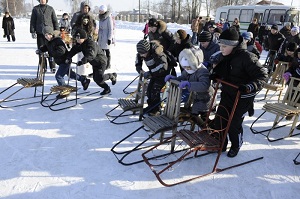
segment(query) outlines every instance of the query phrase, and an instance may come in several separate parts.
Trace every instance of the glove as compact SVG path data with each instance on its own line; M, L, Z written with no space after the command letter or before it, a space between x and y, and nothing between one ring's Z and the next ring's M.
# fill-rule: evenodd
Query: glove
M285 72L287 73L284 73L282 77L284 78L287 83L292 75L290 72Z
M276 65L280 62L279 61L278 59L275 59L274 62Z
M6 35L4 33L3 38L6 38Z
M174 79L176 77L172 75L167 75L164 80L166 82L170 80L170 79Z
M189 89L191 85L191 83L187 81L181 81L179 84L179 88L183 89L184 88L188 88Z
M210 75L209 78L211 80L216 81L217 78L220 78L220 76L214 73Z
M147 79L151 78L151 74L150 71L148 71L144 73L144 78Z
M107 43L109 46L111 44L111 40L108 40Z
M65 63L70 65L72 63L72 59L70 58L66 58Z
M248 84L244 85L246 84L241 84L238 89L240 91L243 93L249 93L253 91L254 91L255 87L254 88L253 84Z
M83 62L81 61L79 61L75 64L78 66L84 65L83 64Z
M40 49L38 49L34 52L38 55L39 55L43 53Z
M37 38L37 34L35 33L31 33L33 39L36 39Z

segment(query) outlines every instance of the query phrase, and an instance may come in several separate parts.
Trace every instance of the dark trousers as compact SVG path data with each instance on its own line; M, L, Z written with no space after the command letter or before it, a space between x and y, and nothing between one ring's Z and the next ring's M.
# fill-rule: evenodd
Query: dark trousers
M249 109L253 104L254 97L250 98L240 98L236 108L234 114L232 121L229 128L228 135L226 139L225 143L228 143L228 137L231 142L231 147L236 148L240 148L243 142L243 130L242 125L245 115ZM218 130L224 129L223 134L225 131L225 129L227 125L230 114L232 110L234 101L235 99L231 98L226 92L225 95L222 91L221 96L221 98L220 103L218 107L216 115L221 117L216 117L214 121L214 128Z
M105 83L105 81L110 79L114 76L110 73L104 74L105 70L104 71L103 67L93 66L93 80L94 80L96 84L102 88L106 89L110 87Z
M111 59L111 57L110 50L108 49L104 49L107 59L107 64L106 69L110 69L111 67L110 63Z
M160 94L161 90L165 84L164 77L161 78L154 78L150 79L150 81L148 85L147 92L147 98L148 98L147 102L149 107L155 107L155 108L151 110L158 111L160 107L160 100L161 102Z
M58 69L55 75L55 77L57 81L58 85L63 85L67 84L65 82L64 76L66 75L69 75L69 71L70 65L66 64L62 63L64 64L60 64ZM80 81L82 81L85 79L83 78L78 74L76 74L72 69L70 72L70 78L73 79Z
M15 36L13 32L11 33L13 34L9 35L6 35L8 41L10 42L10 36L11 36L13 42L14 40L15 42Z
M39 49L42 45L46 45L47 41L48 42L45 38L43 34L37 34L37 48ZM53 57L49 57L48 59L49 67L50 69L54 69L55 67L55 63ZM39 64L41 64L42 60L42 58L39 54ZM47 69L47 64L45 63L47 63L45 59L44 61L45 65L45 69Z

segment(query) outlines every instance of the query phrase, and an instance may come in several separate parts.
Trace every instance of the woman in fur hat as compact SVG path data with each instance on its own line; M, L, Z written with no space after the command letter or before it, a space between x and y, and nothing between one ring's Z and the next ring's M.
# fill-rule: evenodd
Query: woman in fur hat
M206 118L214 91L210 83L209 72L207 68L202 64L203 60L203 54L202 50L191 48L185 49L180 52L179 56L179 60L180 64L184 70L181 75L182 76L176 77L171 75L167 75L165 79L166 82L171 79L175 79L180 81L179 88L187 88L191 92L195 92L195 95L193 99L193 104L191 113L196 116L200 115L201 119L205 122Z
M225 81L238 86L238 89L241 93L241 96L236 107L233 118L228 131L229 139L231 142L231 147L227 155L229 157L235 157L238 153L243 142L243 129L242 125L245 115L253 106L254 99L258 91L262 89L267 80L268 76L267 72L265 69L260 63L256 55L247 51L243 39L235 29L230 28L230 29L224 31L220 36L220 43L219 41L220 48L223 58L215 67L212 74L211 79L219 78ZM217 114L227 119L215 120L214 124L216 129L225 129L229 117L228 112L230 113L233 107L235 98L238 90L236 89L223 83L221 93L220 107L226 107L217 109ZM227 136L224 144L223 151L226 151L228 140Z

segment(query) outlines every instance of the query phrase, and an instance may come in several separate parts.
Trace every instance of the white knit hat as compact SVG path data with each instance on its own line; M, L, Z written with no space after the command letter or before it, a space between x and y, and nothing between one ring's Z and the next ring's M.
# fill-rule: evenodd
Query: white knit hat
M295 26L290 30L295 32L298 33L299 33L299 27Z
M103 5L102 4L99 8L99 12L100 11L106 12L107 10L107 6Z

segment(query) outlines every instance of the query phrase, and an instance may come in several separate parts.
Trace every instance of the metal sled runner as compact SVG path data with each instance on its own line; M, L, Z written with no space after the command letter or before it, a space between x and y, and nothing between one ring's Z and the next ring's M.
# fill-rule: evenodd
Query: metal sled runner
M147 80L144 77L144 73L145 72L141 71L138 81L137 89L126 98L122 98L118 99L118 105L105 114L106 115L109 121L114 124L125 124L140 121L142 120L143 112L144 101L146 89ZM115 120L122 118L120 117L132 116L136 114L138 112L139 114L138 118L139 119L130 121L118 122ZM111 115L111 113L119 107L123 110L122 111L121 113L117 115ZM124 114L128 112L133 112L130 114ZM131 97L135 94L134 98Z
M217 168L222 151L223 146L237 105L240 97L240 92L238 91L231 112L227 111L228 117L224 118L224 117L216 113L214 120L226 121L224 125L221 125L221 129L215 129L208 124L207 126L199 131L192 131L183 129L174 133L172 137L165 139L164 142L160 143L144 152L142 156L145 162L150 168L160 183L165 186L171 186L191 181L212 174L217 173L262 159L263 157L256 158L251 160L223 168ZM218 80L216 88L217 88L218 88L220 83L229 85L237 89L237 87L223 81ZM166 149L171 151L170 156L162 156L159 154L165 153ZM211 113L213 104L211 104L209 114ZM217 109L226 108L219 105ZM217 89L216 89L214 96L215 100ZM192 166L199 165L196 169ZM178 176L174 178L173 174ZM175 172L178 168L179 172ZM199 174L201 170L201 174Z
M277 141L285 138L288 137L299 135L300 133L294 134L293 133L294 130L298 121L299 116L300 112L299 108L298 108L300 104L300 79L294 78L292 76L289 85L282 102L274 103L267 103L263 106L263 110L262 114L257 117L253 122L250 127L250 130L255 134L261 134L267 137L268 141L273 142L273 141ZM257 130L258 126L257 125L255 130L254 126L262 117L266 112L274 114L276 116L272 125L271 128L259 130ZM276 138L270 138L270 133L282 127L289 125L289 123L287 124L280 125L278 124L284 120L286 118L291 118L292 120L292 124L288 134L287 135ZM262 134L266 132L268 133L266 134Z
M0 95L2 95L9 92L9 91L13 90L14 86L21 85L21 88L18 89L9 94L9 95L0 101L0 107L3 108L9 108L23 106L38 103L40 102L40 100L32 102L20 103L24 100L34 99L35 98L40 97L42 96L37 94L38 90L37 88L41 86L43 91L44 83L44 74L45 60L46 54L44 53L40 56L42 56L42 60L40 64L38 66L37 73L35 78L26 78L22 77L17 79L17 82L7 88L1 92L0 91ZM9 99L14 96L25 88L34 88L34 91L33 96L29 97L24 97L12 99Z

